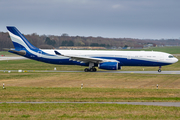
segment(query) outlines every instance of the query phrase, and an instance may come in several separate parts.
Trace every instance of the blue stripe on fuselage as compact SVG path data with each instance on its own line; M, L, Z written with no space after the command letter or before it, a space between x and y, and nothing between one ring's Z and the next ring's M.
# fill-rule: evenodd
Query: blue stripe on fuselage
M119 65L120 66L162 66L172 64L170 63L156 62L144 60L132 59L123 58L109 57L93 57L95 58L108 59L112 59L116 60L120 62ZM90 64L86 63L81 63L76 61L72 61L68 58L64 59L52 59L50 58L50 54L45 53L44 51L43 53L44 55L48 54L47 55L49 58L38 57L37 55L32 56L34 55L30 53L28 53L24 56L27 57L31 59L44 62L53 64L68 65L78 65L87 66ZM52 57L57 55L51 55ZM96 66L98 65L96 64L95 64Z
M132 59L123 58L113 57L94 57L96 58L107 59L111 59L116 60L120 62L119 65L122 66L161 66L168 65L173 64L171 63L157 62L159 61L155 62L146 60L134 59L130 58Z

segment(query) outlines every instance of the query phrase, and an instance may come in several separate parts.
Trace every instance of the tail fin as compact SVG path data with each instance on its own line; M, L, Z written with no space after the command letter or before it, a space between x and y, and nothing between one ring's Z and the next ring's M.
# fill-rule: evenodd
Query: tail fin
M10 36L15 48L15 50L30 50L28 49L35 51L33 50L38 50L38 48L34 47L20 32L16 27L11 26L7 26L8 31Z

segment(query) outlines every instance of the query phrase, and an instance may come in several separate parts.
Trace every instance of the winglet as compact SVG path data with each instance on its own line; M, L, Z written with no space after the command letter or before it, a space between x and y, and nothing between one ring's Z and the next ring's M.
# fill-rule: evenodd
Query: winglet
M54 51L56 55L63 55L57 51Z

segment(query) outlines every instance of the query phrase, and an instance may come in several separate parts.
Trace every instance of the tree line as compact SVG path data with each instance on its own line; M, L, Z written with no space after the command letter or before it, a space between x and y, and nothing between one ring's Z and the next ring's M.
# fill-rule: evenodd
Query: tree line
M153 46L160 45L180 45L180 40L176 39L163 40L156 40L144 39L146 40L131 38L111 38L95 37L89 36L91 37L77 36L70 36L67 34L66 33L61 35L62 36L46 35L39 35L35 33L27 35L23 35L28 39L30 43L39 48L45 49L58 48L61 46L82 46L101 47L108 47L106 48L115 47L122 47L127 46L135 48L141 48L145 45L149 44L153 44ZM8 33L6 32L0 32L0 50L3 50L3 48L13 48L13 44Z

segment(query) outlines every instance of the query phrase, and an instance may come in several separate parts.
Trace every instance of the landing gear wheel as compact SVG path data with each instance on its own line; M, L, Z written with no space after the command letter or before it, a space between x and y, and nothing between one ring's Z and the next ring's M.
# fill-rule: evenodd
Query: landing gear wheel
M87 72L90 70L87 68L85 68L84 71Z
M90 68L85 68L84 71L87 72L96 72L97 70L97 69L93 67L93 68L88 69Z
M158 71L160 74L161 70L161 66L159 66L159 69Z
M92 68L90 68L90 72L94 72L94 69Z

